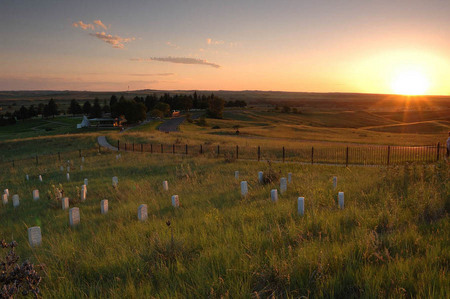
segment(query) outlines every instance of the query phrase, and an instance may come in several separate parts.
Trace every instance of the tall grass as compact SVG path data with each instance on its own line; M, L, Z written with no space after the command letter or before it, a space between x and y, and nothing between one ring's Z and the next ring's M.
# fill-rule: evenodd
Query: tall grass
M0 186L21 197L20 208L14 209L10 203L0 209L0 235L2 239L19 241L18 254L36 263L45 265L41 289L44 297L270 297L427 297L444 298L449 296L449 234L450 180L448 164L391 168L354 168L276 164L271 167L282 176L293 173L293 181L276 204L270 201L270 189L279 188L279 182L261 186L257 181L257 171L269 171L268 164L243 161L228 163L222 159L188 158L176 155L156 155L124 153L119 161L112 153L104 153L86 158L83 171L79 170L80 160L75 153L72 159L71 181L67 182L57 160L36 168L32 165L1 171ZM80 208L81 224L73 229L69 225L68 212L52 207L51 200L44 195L60 182L72 205ZM43 236L42 247L29 248L26 227L41 225ZM87 202L77 202L77 189L85 177L89 179ZM143 203L147 203L149 216L146 222L137 221L137 207ZM297 216L296 196L305 196L305 217ZM248 180L249 196L240 198L239 180ZM345 209L339 210L337 202L337 191L345 191ZM100 215L101 199L109 199L109 213ZM181 207L176 209L171 206L170 196L179 194ZM35 187L41 191L41 200L34 202L30 194ZM119 187L114 189L111 183L111 176L119 176ZM332 176L338 176L338 189L332 190ZM169 193L162 190L162 180L169 180ZM40 183L36 177L45 171L44 182ZM234 170L239 170L241 179L234 179ZM32 179L25 182L26 172Z

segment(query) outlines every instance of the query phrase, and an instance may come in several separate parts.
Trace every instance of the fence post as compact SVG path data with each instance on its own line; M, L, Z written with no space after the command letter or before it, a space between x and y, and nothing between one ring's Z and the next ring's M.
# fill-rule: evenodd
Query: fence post
M99 143L98 148L98 152L101 153L101 147Z
M347 145L346 150L346 167L348 167L349 155L349 148Z
M60 162L61 160L61 156L59 151L58 153L58 158Z
M121 141L117 140L117 148L119 152L120 150L120 142Z
M260 150L260 146L258 146L258 163L260 161L261 151Z
M314 162L314 147L312 147L311 152L311 164L315 163Z
M438 142L437 145L437 159L435 160L439 161L440 149L440 142Z
M12 166L14 169L15 165L14 160L12 160Z
M282 152L282 161L284 164L285 160L285 148L283 145Z
M221 155L220 154L220 145L218 145L217 148L217 156Z
M186 143L185 148L185 154L188 155L188 146Z
M161 153L163 153L163 144L161 144Z
M143 152L143 144L141 144L141 152Z
M150 153L153 153L153 145L151 142L150 147Z
M387 164L389 167L390 161L390 145L388 145L387 152Z
M127 151L127 143L125 143L124 150Z
M203 154L203 148L201 143L200 148L200 154Z
M236 146L236 159L238 159L239 155L239 148L237 144Z
M38 156L36 154L36 165L38 165Z
M82 155L81 150L80 148L79 150L79 157L81 158Z
M172 153L175 154L175 144L173 144L172 149Z
M132 150L134 153L134 141L132 144Z

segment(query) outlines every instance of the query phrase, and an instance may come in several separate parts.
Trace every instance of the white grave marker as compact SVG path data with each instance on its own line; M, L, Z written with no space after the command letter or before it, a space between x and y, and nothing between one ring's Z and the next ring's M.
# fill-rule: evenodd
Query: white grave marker
M62 205L62 210L65 210L69 208L69 198L67 197L65 197L61 199Z
M29 181L29 176L30 175L26 174L26 180Z
M80 197L81 201L85 201L86 200L87 190L85 185L82 185L80 193Z
M83 158L81 160L83 164L85 161L85 157L81 157Z
M235 179L238 179L239 177L239 171L235 171Z
M118 177L114 176L112 179L112 185L115 189L118 185Z
M15 194L14 196L13 194L12 201L13 199L13 204L14 208L16 208L20 205L19 196L20 195Z
M336 189L337 187L337 178L335 175L333 178L333 189Z
M246 196L248 193L248 186L247 181L241 181L241 194L242 196Z
M33 200L39 200L39 190L33 190L32 194L33 196Z
M280 193L282 194L286 192L287 188L287 179L284 177L280 179Z
M66 177L68 182L69 180L70 182L70 173L67 172Z
M298 197L298 214L302 216L304 215L304 197Z
M28 228L28 239L31 247L39 246L41 244L42 240L41 229L39 226L34 226L36 227L32 227Z
M144 221L146 220L148 216L147 211L147 205L145 204L141 204L138 209L138 218L140 221Z
M70 166L67 166L67 172L70 172Z
M39 181L42 182L43 180L41 175L39 175Z
M107 214L108 210L108 200L105 199L101 201L101 214Z
M260 171L258 173L258 179L259 183L263 183L263 173L264 172Z
M339 204L339 208L342 209L344 208L344 192L339 192L338 194Z
M169 189L168 185L168 181L163 181L163 189L164 191L168 191Z
M289 184L292 183L292 173L288 173L288 182Z
M7 204L8 202L8 196L5 192L3 195L2 193L2 200L3 204Z
M272 202L277 202L278 200L278 193L277 189L272 189L271 192L271 198Z
M80 165L80 171L84 170L83 169L83 165Z
M74 226L79 224L80 222L80 215L78 206L73 208L69 209L69 220L70 226Z
M60 166L60 171L64 171L64 167L62 166Z
M84 180L84 185L88 186L86 185L88 185L88 180L86 177Z
M178 195L173 195L171 199L172 199L172 206L176 208L179 207L179 199Z

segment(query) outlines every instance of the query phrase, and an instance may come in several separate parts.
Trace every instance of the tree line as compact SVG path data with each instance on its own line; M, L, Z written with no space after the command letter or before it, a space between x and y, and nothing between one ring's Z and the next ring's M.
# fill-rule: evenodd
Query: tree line
M102 105L97 97L91 105L89 100L84 102L82 106L76 99L72 99L66 113L74 115L86 115L92 118L101 118L105 114L110 114L114 118L124 116L128 123L135 123L143 120L147 117L147 113L153 117L167 117L171 116L172 110L183 110L188 111L192 109L197 109L206 110L209 117L216 118L223 118L223 107L244 107L248 104L244 101L237 100L233 101L226 101L216 96L212 93L209 95L199 95L195 92L192 94L179 94L171 95L168 93L158 96L154 94L143 97L136 96L132 99L127 99L122 95L119 99L116 95L112 95L108 101L104 99ZM27 108L22 106L17 110L12 113L8 112L4 114L0 114L0 125L14 124L18 120L23 120L35 117L40 115L44 118L53 117L62 113L54 99L50 99L47 104L41 103L38 106L32 105Z

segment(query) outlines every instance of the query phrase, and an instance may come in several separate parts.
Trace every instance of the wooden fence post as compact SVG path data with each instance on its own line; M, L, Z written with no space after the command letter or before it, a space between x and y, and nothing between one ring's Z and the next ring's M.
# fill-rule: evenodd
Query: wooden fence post
M346 150L346 167L348 167L349 157L349 148L347 145Z
M284 164L285 160L285 148L283 145L282 152L282 161Z
M161 153L163 153L163 144L161 144Z
M36 164L37 166L39 162L38 161L38 156L36 154Z
M185 154L188 155L188 146L186 143L185 148Z
M141 144L141 152L143 152L143 144Z
M82 154L81 149L79 149L79 156L81 159Z
M173 144L172 149L172 153L175 154L175 144Z
M217 156L221 155L220 154L220 145L218 145L217 148Z
M127 151L127 143L125 143L124 148L125 151Z
M119 152L120 150L120 142L121 141L117 140L117 148Z
M61 160L61 156L59 151L58 153L58 158L60 162Z
M200 154L203 154L203 148L201 143L200 148Z
M14 169L15 165L14 160L12 160L12 166Z
M315 163L314 162L314 147L312 147L311 152L311 164Z
M259 145L258 148L258 154L257 152L258 156L258 163L260 160L261 154L260 147Z
M150 147L150 153L153 153L153 145L151 142Z
M436 161L439 161L440 151L440 142L438 142L437 145L437 156Z
M134 141L132 144L132 150L134 153Z
M390 145L388 145L387 152L387 164L389 167L390 161Z
M240 158L239 157L239 148L237 144L236 146L236 159Z

